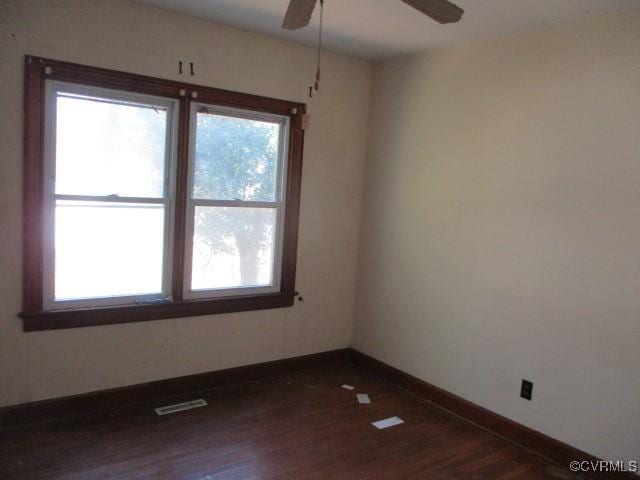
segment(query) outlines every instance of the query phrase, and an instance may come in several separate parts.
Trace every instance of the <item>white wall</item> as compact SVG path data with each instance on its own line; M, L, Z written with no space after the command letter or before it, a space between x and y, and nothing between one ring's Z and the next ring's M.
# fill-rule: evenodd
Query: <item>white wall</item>
M19 0L0 3L0 246L0 405L7 405L341 348L350 343L354 303L355 272L371 68L368 63L336 55L324 55L322 92L313 99L307 99L307 88L315 73L315 53L312 49L120 0ZM22 88L24 54L40 56L308 103L312 123L305 139L297 286L306 300L286 309L23 334L17 314L21 307ZM196 62L196 78L177 75L177 60Z
M465 45L375 65L372 93L369 152L366 174L354 348L525 425L606 459L640 459L640 14L629 14L544 30L512 38ZM521 378L534 381L533 402L518 398Z

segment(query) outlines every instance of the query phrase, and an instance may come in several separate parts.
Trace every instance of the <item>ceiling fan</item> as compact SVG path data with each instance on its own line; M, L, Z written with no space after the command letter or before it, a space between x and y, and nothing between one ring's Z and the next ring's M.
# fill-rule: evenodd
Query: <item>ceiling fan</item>
M441 24L454 23L459 21L464 13L463 9L452 3L447 0L400 0L411 6L422 13L430 17ZM290 30L296 30L306 26L310 23L311 17L316 4L319 0L290 0L290 2L283 21L282 28Z

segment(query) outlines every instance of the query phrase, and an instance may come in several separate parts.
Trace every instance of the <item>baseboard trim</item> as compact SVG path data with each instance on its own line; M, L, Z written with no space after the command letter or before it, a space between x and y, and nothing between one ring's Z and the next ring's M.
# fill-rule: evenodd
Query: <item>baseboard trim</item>
M351 349L351 358L353 362L422 398L445 410L497 435L523 447L532 452L565 468L574 460L595 462L601 460L594 456L509 419L442 389L356 350ZM628 473L601 472L601 473L580 474L594 480L629 478L638 480L638 476Z
M257 380L304 370L344 364L350 360L350 349L342 349L215 371L94 392L0 408L0 429L12 428L37 423L85 415L99 416L117 410L126 409L158 402L164 399L180 399L180 397L206 391L219 386Z

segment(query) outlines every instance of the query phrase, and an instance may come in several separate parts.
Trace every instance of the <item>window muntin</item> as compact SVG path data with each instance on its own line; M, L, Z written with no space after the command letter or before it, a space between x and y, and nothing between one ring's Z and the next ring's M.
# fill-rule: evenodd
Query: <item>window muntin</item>
M282 255L281 251L285 202L283 193L284 187L289 129L289 117L195 103L191 109L189 188L185 261L184 298L195 298L275 292L279 290Z
M174 178L176 147L177 104L176 100L47 80L45 95L45 247L43 288L45 309L130 304L167 297L171 289L171 231L174 201Z

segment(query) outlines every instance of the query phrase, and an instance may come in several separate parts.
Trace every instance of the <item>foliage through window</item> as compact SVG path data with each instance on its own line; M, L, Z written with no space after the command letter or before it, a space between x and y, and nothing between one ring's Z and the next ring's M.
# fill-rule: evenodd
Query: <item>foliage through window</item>
M193 217L193 241L190 282L193 295L212 289L247 288L252 287L267 291L277 288L278 250L282 201L282 161L289 119L263 116L259 119L254 116L242 117L239 112L212 109L199 104L192 123L195 127L191 201Z

